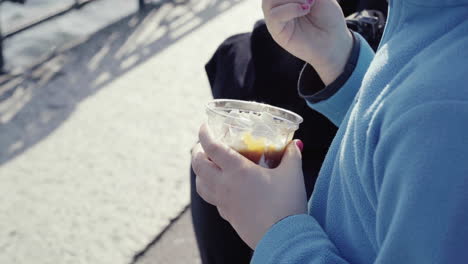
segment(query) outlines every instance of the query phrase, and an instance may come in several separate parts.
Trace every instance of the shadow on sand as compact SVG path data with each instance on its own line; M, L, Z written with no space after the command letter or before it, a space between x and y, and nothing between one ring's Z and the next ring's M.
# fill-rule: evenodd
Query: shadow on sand
M13 76L6 75L0 76L0 166L23 152L49 135L67 119L82 100L93 94L109 83L186 36L206 23L244 0L192 0L181 4L167 2L149 6L144 10L122 19L98 32L70 48L65 48L61 51L57 52L46 61L30 69L21 75ZM201 67L205 62L200 62Z

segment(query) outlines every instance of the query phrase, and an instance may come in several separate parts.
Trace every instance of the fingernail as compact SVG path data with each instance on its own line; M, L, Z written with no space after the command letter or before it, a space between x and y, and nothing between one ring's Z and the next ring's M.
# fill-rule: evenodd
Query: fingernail
M303 142L300 140L296 140L296 145L302 153L304 145Z
M309 9L310 6L307 4L302 4L301 7L304 11L305 10Z

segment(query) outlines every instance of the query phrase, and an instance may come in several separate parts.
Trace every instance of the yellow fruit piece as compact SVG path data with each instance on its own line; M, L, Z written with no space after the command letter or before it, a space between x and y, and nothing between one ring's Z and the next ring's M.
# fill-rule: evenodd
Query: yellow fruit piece
M252 151L262 151L265 149L266 145L266 141L264 137L256 138L255 138L248 132L247 132L243 134L242 139L242 140L245 145L247 150Z

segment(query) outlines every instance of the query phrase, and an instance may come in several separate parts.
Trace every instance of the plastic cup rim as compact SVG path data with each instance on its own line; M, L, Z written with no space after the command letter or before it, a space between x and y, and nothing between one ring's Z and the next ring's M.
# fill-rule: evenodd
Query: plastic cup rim
M276 115L275 116L275 117L284 121L292 125L297 129L302 122L303 122L303 118L299 115L289 110L282 108L263 103L261 103L253 101L237 100L233 99L214 99L206 104L206 109L216 114L221 115L225 117L231 117L230 115L221 111L216 111L213 106L210 105L213 104L217 102L231 102L244 104L249 103L275 109L279 111L287 113L295 117L298 121L299 122L295 122Z

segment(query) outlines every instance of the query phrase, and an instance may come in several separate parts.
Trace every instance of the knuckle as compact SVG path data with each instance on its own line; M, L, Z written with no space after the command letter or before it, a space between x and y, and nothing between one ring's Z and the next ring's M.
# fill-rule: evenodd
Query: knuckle
M222 218L227 221L228 221L227 215L226 214L222 208L221 207L217 207L218 211L218 212L221 217Z
M217 194L218 193L216 189L214 188L215 186L209 181L207 181L199 177L198 176L195 180L196 187L196 191L203 200L213 205L218 205L219 203L219 198Z
M196 190L198 194L202 197L204 196L203 190L203 186L202 182L201 182L199 177L196 177Z
M213 198L211 192L210 194L209 189L204 182L200 180L201 179L197 177L196 182L196 190L199 196L205 201L211 204L215 204L215 202Z
M221 211L223 216L224 216L223 218L227 221L228 221L232 218L231 215L232 217L229 207L223 206L220 211Z
M196 175L199 175L201 171L202 163L202 158L203 160L202 153L196 153L193 158L192 161L192 167Z
M196 176L199 176L200 170L199 165L197 163L193 162L192 163L192 168Z
M204 154L201 152L197 152L194 156L194 162L198 164L201 164L204 158Z
M218 144L214 143L210 143L206 145L205 151L211 155L215 156L220 154L221 150L222 151L220 146Z
M192 156L193 156L199 152L200 152L200 143L198 143L196 144L192 147L190 152Z

